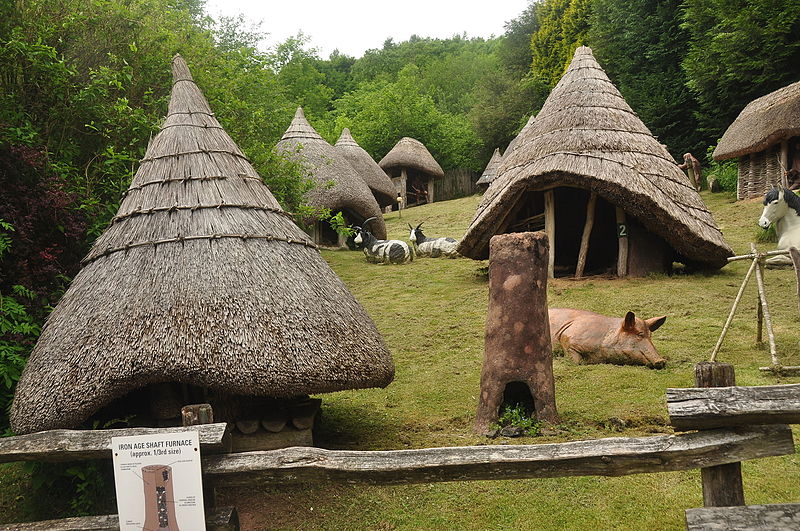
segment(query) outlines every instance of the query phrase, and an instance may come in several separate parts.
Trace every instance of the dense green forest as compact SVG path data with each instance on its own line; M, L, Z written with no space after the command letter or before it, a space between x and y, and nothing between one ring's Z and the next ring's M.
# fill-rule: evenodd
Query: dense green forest
M242 18L212 19L205 13L203 0L4 0L0 5L0 295L0 429L8 429L5 415L16 381L48 311L78 269L79 260L110 219L165 111L171 83L169 61L176 52L184 56L224 127L246 153L284 207L299 213L310 182L300 168L283 160L272 151L299 104L319 132L332 143L345 126L374 158L380 159L402 135L420 139L444 168L482 169L495 147L504 148L557 82L577 45L588 45L636 112L676 157L689 150L703 157L747 102L800 78L800 0L633 0L540 0L508 22L503 36L487 39L458 35L445 39L414 37L398 44L390 39L356 59L336 52L322 59L301 34L267 50L258 47L264 35Z

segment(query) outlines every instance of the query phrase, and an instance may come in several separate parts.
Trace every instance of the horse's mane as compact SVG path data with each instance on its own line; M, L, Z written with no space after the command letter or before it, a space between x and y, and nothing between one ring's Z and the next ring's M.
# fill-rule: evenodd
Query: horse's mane
M798 196L792 191L786 188L783 188L784 198L788 206L794 209L798 216L800 216L800 196ZM765 195L763 204L766 205L778 198L780 188L773 188Z

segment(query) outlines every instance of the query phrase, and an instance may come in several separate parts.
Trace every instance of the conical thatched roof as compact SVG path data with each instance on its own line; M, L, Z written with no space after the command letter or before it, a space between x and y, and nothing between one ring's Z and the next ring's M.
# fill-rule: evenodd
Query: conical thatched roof
M397 192L391 180L366 151L358 145L351 135L349 128L344 128L335 146L336 150L347 160L357 173L365 182L372 192L381 208L387 206L395 204Z
M713 153L713 159L718 160L734 158L762 151L777 142L800 135L800 81L798 81L750 102L726 131Z
M378 164L383 170L387 171L395 167L402 167L414 169L429 175L434 178L443 178L444 172L440 166L422 143L412 138L407 137L403 137L397 143Z
M306 119L302 109L298 107L295 115L288 128L276 146L277 149L299 160L309 168L313 177L320 186L310 192L307 196L308 203L319 208L327 208L334 212L348 210L362 219L350 219L351 223L360 225L363 220L372 217L378 218L369 225L370 230L378 239L386 238L386 229L380 208L368 186L357 172L337 150L322 138ZM330 183L334 184L330 187L326 187Z
M497 171L502 161L502 157L499 148L496 148L485 169L480 178L476 181L476 185L488 185L497 178Z
M684 260L720 268L732 252L699 195L667 151L654 137L628 105L597 63L588 47L579 47L569 67L549 96L534 122L522 132L514 150L508 150L499 170L500 177L492 183L458 248L459 253L480 260L488 256L488 244L504 217L527 189L544 189L555 186L572 186L592 190L635 217L650 231L660 236L673 247Z
M535 120L536 115L531 115L528 119L526 123L517 135L512 140L507 147L505 152L504 157L506 157L515 150L519 140L527 130L531 127Z
M355 388L386 386L394 377L390 354L372 321L308 239L281 208L245 157L218 123L180 55L173 60L174 81L168 114L159 134L151 142L114 219L90 251L81 270L48 319L19 382L11 413L12 428L18 433L77 426L103 406L133 390L164 381L188 383L237 394L285 397Z

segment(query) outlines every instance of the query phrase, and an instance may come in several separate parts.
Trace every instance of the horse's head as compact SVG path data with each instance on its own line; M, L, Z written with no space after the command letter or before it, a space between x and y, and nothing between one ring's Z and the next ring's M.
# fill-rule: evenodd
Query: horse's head
M765 195L763 203L764 207L763 211L758 223L761 228L766 229L773 223L784 217L787 213L789 208L785 197L785 190L782 188L774 188Z

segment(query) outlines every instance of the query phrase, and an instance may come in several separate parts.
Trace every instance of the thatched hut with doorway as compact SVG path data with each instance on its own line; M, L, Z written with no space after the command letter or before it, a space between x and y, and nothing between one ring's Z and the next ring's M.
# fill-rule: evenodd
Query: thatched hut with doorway
M726 131L712 154L716 161L738 158L737 196L739 200L761 197L773 187L800 188L800 80L750 102Z
M181 424L181 405L211 402L216 419L226 421L272 419L300 396L350 389L387 386L394 376L391 356L372 320L321 256L313 242L283 210L242 152L219 124L180 55L172 63L174 82L167 116L159 133L152 139L115 217L84 259L83 266L47 320L17 386L11 413L11 428L19 434L59 428L90 426L93 420L132 416L131 425L160 426Z
M406 206L413 206L421 204L435 202L435 181L444 177L444 172L441 167L422 143L412 138L403 137L382 159L378 164L389 176L394 184L397 193L401 195Z
M333 214L341 212L347 224L361 226L366 219L373 217L378 218L369 224L370 231L379 239L386 239L386 229L381 210L368 186L346 159L311 126L304 114L299 106L293 120L277 145L276 149L304 165L319 185L307 194L307 200L310 206L329 209ZM334 230L326 220L313 220L311 226L311 235L317 245L329 247L344 247L346 238Z
M499 149L497 147L480 177L476 182L476 186L480 189L485 191L488 186L497 178L497 171L502 161L502 156Z
M369 187L380 208L395 205L397 195L394 185L387 175L374 160L353 138L348 128L344 128L334 147L347 162L351 165L358 175Z
M514 149L508 150L499 171L500 175L490 186L458 248L459 253L475 259L487 259L489 239L496 234L544 230L548 233L551 247L549 269L551 275L615 274L619 276L638 276L670 270L674 260L695 266L714 268L722 267L732 252L699 195L665 148L654 137L628 105L600 67L588 47L579 47L563 76L532 123L522 131Z

